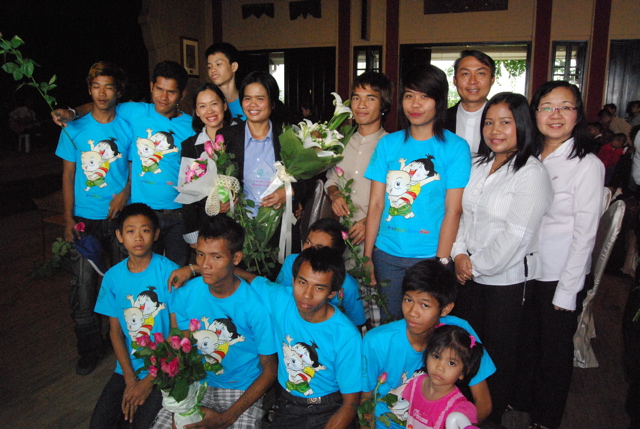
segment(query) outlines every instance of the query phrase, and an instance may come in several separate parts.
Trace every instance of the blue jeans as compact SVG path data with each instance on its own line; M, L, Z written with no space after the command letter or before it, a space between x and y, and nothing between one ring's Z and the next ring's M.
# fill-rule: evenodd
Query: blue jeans
M160 222L160 235L153 247L153 251L158 254L166 256L169 259L182 267L187 264L189 257L189 245L184 241L185 227L181 209L176 210L155 210Z
M69 300L74 327L77 340L77 349L80 356L96 355L101 356L104 351L104 342L101 327L101 316L95 313L94 309L98 293L100 276L84 257L73 247L70 252L72 275L69 296ZM94 220L82 218L76 218L76 222L85 222L85 231L82 235L92 235L100 241L103 251L103 256L108 253L111 264L115 264L123 260L126 255L122 246L117 240L115 233L115 222L108 220Z
M403 318L402 307L402 282L407 270L417 263L426 259L436 259L434 258L415 258L399 257L391 255L375 247L373 253L373 258L375 276L377 281L380 282L384 280L388 281L387 285L380 288L381 294L387 299L387 308L392 318L398 320ZM381 318L385 318L386 314L381 314Z
M114 373L105 386L91 416L90 429L118 429L128 427L125 421L121 406L122 400L126 385L124 378L121 374ZM156 416L162 407L162 396L159 389L155 385L153 389L143 405L138 408L134 416L132 427L135 429L146 429L150 428Z

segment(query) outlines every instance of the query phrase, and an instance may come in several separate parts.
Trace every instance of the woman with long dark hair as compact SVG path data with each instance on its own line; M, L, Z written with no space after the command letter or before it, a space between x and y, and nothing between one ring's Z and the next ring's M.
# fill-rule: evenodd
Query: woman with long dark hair
M515 375L520 322L524 304L523 300L530 281L540 275L537 235L543 216L550 206L553 195L550 179L543 165L534 155L534 130L526 98L519 94L504 92L491 97L483 110L481 120L481 141L468 184L464 191L462 202L463 211L457 236L452 250L457 278L461 286L453 313L469 322L478 333L496 365L496 373L488 379L493 406L489 419L499 424L513 388L513 379Z
M402 319L402 305L401 282L407 270L416 263L427 258L437 258L445 265L449 262L451 247L456 237L461 209L462 192L467 183L470 171L470 152L467 142L445 129L448 87L446 74L435 66L429 65L412 70L404 76L400 100L404 114L403 119L405 129L383 137L375 149L365 175L371 182L370 200L366 226L364 255L372 259L374 271L373 282L386 280L390 283L380 290L386 296L391 317Z
M589 151L591 147L586 128L587 123L580 91L575 85L565 81L550 81L538 88L531 101L530 110L537 127L535 152L549 172L554 193L554 198L550 209L544 217L538 234L541 265L541 275L532 289L532 294L525 303L525 338L528 342L523 354L525 359L520 375L525 377L523 385L517 390L522 397L518 403L512 404L519 408L531 407L532 428L557 428L561 423L573 369L573 339L585 289L585 280L590 271L591 257L602 207L604 187L604 167L601 161Z

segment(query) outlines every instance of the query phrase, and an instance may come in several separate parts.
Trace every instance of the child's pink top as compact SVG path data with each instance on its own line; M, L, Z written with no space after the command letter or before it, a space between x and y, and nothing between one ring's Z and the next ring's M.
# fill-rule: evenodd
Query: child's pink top
M477 422L477 412L475 406L467 400L457 387L451 392L440 399L435 401L428 401L422 394L421 388L424 378L428 376L426 374L413 379L408 383L403 392L403 398L410 402L409 415L407 419L407 428L418 429L445 429L447 416L453 412L459 412L467 416L472 423Z

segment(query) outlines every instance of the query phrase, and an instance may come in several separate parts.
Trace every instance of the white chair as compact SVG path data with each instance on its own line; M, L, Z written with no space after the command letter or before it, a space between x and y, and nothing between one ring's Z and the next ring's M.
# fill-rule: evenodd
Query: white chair
M595 326L593 318L593 300L599 288L606 265L618 235L620 231L625 210L625 205L623 201L615 201L602 216L599 223L595 244L592 255L592 272L594 280L593 288L589 290L583 302L583 309L578 321L578 327L573 339L574 345L574 366L582 368L594 368L599 366L591 345L591 339L596 337Z
M608 208L610 204L612 197L612 192L610 188L606 187L604 189L603 199L603 203L601 213L604 213Z

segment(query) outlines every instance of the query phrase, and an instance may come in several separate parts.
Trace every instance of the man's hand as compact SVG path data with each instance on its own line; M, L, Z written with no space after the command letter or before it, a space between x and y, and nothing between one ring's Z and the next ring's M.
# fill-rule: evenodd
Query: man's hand
M226 428L230 426L237 420L228 414L227 412L219 413L211 409L205 407L201 407L202 412L204 413L204 417L202 421L188 425L184 426L185 429L194 429L198 428L211 429L222 429Z
M123 190L119 193L115 195L109 205L109 211L107 215L107 219L111 220L115 219L120 212L125 206L129 197L129 193Z
M139 406L143 405L150 394L153 388L152 384L149 377L146 377L142 380L133 380L126 383L125 391L123 396L122 405L122 410L125 416L125 420L132 422L136 411Z
M62 127L66 127L68 122L74 120L72 112L66 109L56 109L51 112L51 116L54 123Z
M67 242L73 243L77 233L74 229L75 223L76 225L75 221L72 217L71 219L65 219L65 226L64 237Z
M170 293L173 289L177 289L183 286L188 280L192 278L193 274L191 270L191 267L187 265L187 266L179 268L173 271L170 275L168 281L168 289Z
M338 191L330 196L332 203L332 209L335 215L339 217L343 217L348 216L350 212L346 201L342 195Z
M349 231L349 235L351 242L355 245L360 245L364 241L365 235L365 230L366 218L365 218L353 224L353 227Z

